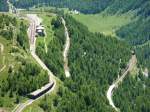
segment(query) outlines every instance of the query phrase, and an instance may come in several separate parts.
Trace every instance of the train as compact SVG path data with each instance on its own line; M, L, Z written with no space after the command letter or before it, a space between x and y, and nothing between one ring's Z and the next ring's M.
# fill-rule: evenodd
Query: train
M47 92L54 86L54 82L51 82L47 84L41 88L35 91L34 91L27 95L29 97L27 98L34 99L35 99L41 96Z

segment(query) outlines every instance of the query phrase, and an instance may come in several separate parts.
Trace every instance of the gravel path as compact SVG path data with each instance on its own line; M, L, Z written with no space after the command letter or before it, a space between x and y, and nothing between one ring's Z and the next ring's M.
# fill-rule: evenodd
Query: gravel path
M70 46L70 39L67 27L66 28L66 23L64 19L62 17L61 20L62 18L62 22L64 26L65 30L66 42L65 47L63 52L64 62L64 68L66 77L70 77L70 73L68 65L68 54Z
M110 86L107 92L107 98L109 102L109 103L116 111L120 111L119 110L115 105L112 98L113 94L113 90L117 88L120 82L122 82L125 77L128 73L130 71L131 71L136 64L137 62L136 56L134 55L133 55L130 60L129 63L126 68L124 72L123 72L121 77L120 77L111 85Z

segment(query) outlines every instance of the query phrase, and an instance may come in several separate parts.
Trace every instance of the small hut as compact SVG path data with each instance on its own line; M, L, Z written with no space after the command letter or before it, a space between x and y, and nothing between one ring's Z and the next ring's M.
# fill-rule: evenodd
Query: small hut
M36 27L36 33L41 36L45 36L45 30L44 26L40 25Z

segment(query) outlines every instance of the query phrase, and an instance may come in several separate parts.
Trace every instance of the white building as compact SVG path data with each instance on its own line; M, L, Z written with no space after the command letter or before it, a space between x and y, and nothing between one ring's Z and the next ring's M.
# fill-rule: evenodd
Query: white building
M78 15L80 12L76 10L71 10L71 13L74 14Z
M44 36L45 36L45 30L44 26L40 25L36 27L36 31L37 35Z

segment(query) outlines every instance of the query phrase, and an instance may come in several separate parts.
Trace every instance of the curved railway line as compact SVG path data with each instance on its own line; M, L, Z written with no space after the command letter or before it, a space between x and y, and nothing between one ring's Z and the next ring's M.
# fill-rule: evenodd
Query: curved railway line
M47 94L48 94L53 91L56 85L56 78L53 74L47 67L40 58L36 55L35 51L36 47L35 45L36 41L35 35L36 31L35 33L36 30L35 29L38 24L39 24L37 20L38 20L38 18L36 14L28 14L27 17L29 19L30 23L29 30L28 28L28 33L30 45L30 50L31 54L33 57L37 62L44 70L48 71L49 79L49 83L53 83L51 87L52 88L50 88L46 90L44 90L44 93L43 93L39 95L38 96L38 97L27 100L25 103L22 103L16 106L16 108L11 112L22 112L22 110L28 106L29 105L30 105L35 101ZM39 89L35 91L34 92L38 93L43 92L43 89L41 89L42 91L39 92ZM41 87L43 88L46 86Z
M35 52L36 48L36 37L35 39L36 26L40 24L37 20L38 20L38 18L36 14L28 14L27 17L30 22L30 25L28 31L30 46L30 50L31 54L33 57L43 69L48 71L49 79L49 84L46 84L51 86L49 87L51 88L46 88L46 91L44 88L44 93L43 93L43 89L46 85L42 87L42 89L41 87L42 93L38 91L40 91L40 89L39 89L31 93L33 96L33 94L34 93L38 93L36 97L35 95L34 99L32 95L32 97L24 103L22 103L16 106L16 108L11 112L22 112L23 109L30 105L35 101L39 99L45 95L46 94L48 94L54 90L56 85L56 78L53 74L43 62L36 54ZM64 58L64 68L66 76L66 77L70 77L70 74L68 64L68 59L67 57L70 45L70 40L68 30L66 26L65 20L62 17L62 22L64 26L65 30L66 42L63 54ZM53 85L50 85L51 83Z

